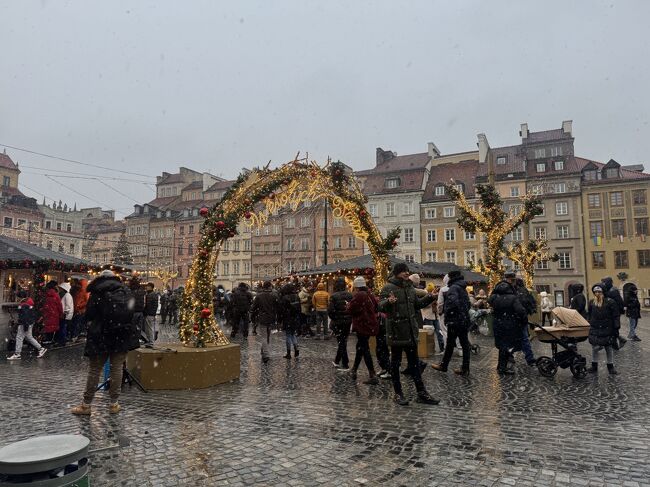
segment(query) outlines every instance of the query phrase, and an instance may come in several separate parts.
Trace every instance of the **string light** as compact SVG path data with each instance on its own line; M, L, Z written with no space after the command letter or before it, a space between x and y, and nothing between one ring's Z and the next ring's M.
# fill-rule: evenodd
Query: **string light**
M518 264L521 270L525 284L528 289L532 289L535 272L535 264L540 261L555 261L559 260L559 255L550 253L547 240L543 239L537 239L510 245L505 251L509 259Z

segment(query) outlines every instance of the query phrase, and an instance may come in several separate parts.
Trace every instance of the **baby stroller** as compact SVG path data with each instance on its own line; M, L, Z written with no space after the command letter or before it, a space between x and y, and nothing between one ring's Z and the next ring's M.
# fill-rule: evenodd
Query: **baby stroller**
M577 344L588 339L589 325L583 317L575 310L557 307L552 311L556 318L551 327L543 327L538 324L532 324L536 336L541 343L551 343L552 357L544 356L538 358L536 364L540 374L546 377L554 377L559 367L564 369L569 368L573 376L578 379L584 378L587 372L586 363L586 358L578 353ZM558 352L558 346L563 349Z

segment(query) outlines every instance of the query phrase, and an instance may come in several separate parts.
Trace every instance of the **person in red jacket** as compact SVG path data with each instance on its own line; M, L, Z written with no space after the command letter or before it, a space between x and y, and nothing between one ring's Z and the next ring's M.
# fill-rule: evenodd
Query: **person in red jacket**
M356 380L358 368L363 358L368 369L369 375L369 379L364 384L378 385L379 381L375 372L369 346L369 340L371 336L376 336L379 330L379 326L377 318L378 302L374 295L367 289L365 279L359 275L353 282L353 295L352 299L348 304L347 308L352 318L352 331L356 333L357 337L356 353L353 366L350 372L350 376Z
M59 331L60 322L63 318L63 307L61 299L57 291L58 283L55 281L49 281L46 286L45 297L41 311L43 319L43 332L49 335L49 341L52 341L55 333Z

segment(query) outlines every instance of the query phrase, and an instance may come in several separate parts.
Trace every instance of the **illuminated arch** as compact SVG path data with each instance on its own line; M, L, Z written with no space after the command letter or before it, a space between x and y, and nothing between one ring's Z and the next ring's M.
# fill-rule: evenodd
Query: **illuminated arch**
M185 345L203 347L210 343L227 344L229 340L217 324L213 311L213 277L220 251L226 241L237 234L237 225L243 218L249 226L263 226L274 212L284 207L296 210L301 203L317 201L326 198L331 206L334 217L345 219L356 237L366 242L373 259L375 271L375 286L381 289L389 273L388 252L396 246L400 228L392 229L384 240L365 207L367 200L353 176L345 171L346 166L341 163L328 163L323 167L312 161L295 159L276 169L262 168L242 173L220 201L211 208L203 208L200 213L205 219L202 225L200 241L193 261L181 304L179 337Z

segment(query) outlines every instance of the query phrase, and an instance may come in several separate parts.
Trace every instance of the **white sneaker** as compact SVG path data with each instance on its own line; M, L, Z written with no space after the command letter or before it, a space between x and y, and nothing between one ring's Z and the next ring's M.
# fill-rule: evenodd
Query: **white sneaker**
M20 360L22 356L14 353L13 355L7 358L7 360Z
M337 369L340 368L339 364L335 363L337 362L332 362L333 367Z
M337 372L349 372L350 368L348 367L344 367L340 366L342 367L336 368Z
M37 357L40 358L44 356L47 351L48 350L44 347L42 347L39 351Z

